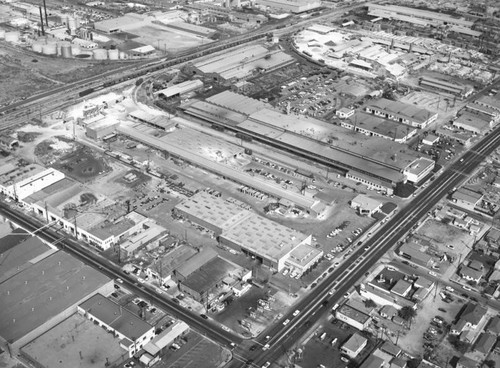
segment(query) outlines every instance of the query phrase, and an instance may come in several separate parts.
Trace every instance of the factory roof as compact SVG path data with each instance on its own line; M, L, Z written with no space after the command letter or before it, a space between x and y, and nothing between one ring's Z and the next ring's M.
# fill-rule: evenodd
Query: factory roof
M94 130L98 130L104 128L116 125L120 124L119 123L119 122L114 116L108 115L107 116L99 120L98 120L86 125L86 128Z
M499 109L500 111L500 99L495 96L495 97L484 95L474 101L482 105L484 105L494 109L498 111Z
M359 323L363 324L367 322L370 318L371 317L367 314L363 312L358 310L347 304L343 304L336 312L344 315L354 320Z
M181 281L182 284L197 292L202 293L207 292L224 279L231 273L236 274L237 266L219 257L215 257L198 269L190 274L185 280Z
M200 251L187 260L176 269L176 273L177 272L184 277L187 277L199 269L212 260L217 257L217 252L213 248L209 247L203 247Z
M413 133L415 129L401 124L393 120L383 118L362 112L357 112L354 116L349 118L350 123L358 128L378 134L391 139L398 140L406 138Z
M34 264L0 284L0 335L10 342L16 341L56 316L68 308L74 305L109 282L109 278L66 253L59 251Z
M98 293L96 294L79 305L79 307L86 311L90 315L101 321L130 340L135 341L154 328L154 327L126 309Z
M410 173L417 176L429 168L429 166L434 166L436 162L428 158L423 157L419 157L421 158L418 158L409 165L405 170L406 173Z
M227 201L221 197L216 197L204 191L202 191L197 193L193 196L176 205L175 209L189 214L223 230L225 230L231 227L242 219L250 214L250 212L233 203Z
M159 261L148 267L159 273L161 272L163 278L171 275L174 270L179 267L190 258L198 252L192 247L183 243L182 245L178 246L159 258Z
M147 217L137 212L133 211L118 219L115 221L106 221L97 223L91 227L84 228L90 233L98 238L102 240L107 239L112 236L118 237L136 225L142 223L144 224L148 219ZM81 221L81 218L77 217L78 225Z
M129 253L133 252L139 248L149 243L167 231L165 228L151 221L147 221L144 225L147 229L138 233L134 235L127 236L125 240L120 244L120 248Z
M152 340L144 346L144 350L153 355L159 354L160 350L164 348L174 341L175 337L176 338L189 329L189 325L182 321L177 321L169 326L158 335Z
M145 46L140 46L136 48L131 49L128 51L142 54L146 54L154 52L156 50L153 46L149 45L143 45Z
M174 125L176 125L166 115L160 114L153 114L146 112L142 110L135 110L129 113L129 117L140 121L146 123L150 124L163 129L168 129Z
M431 256L411 245L407 243L405 243L400 247L399 252L404 254L410 257L410 259L414 262L416 261L421 263L425 265L432 260L432 256Z
M236 112L248 115L255 113L265 108L270 108L271 105L249 97L226 90L220 93L210 97L205 100L212 104L221 106Z
M475 204L479 201L480 201L483 196L484 195L480 193L464 187L462 187L455 191L452 196L454 200L455 199L459 200L473 204Z
M314 24L307 28L309 30L323 34L329 33L335 30L335 28L334 28L319 24Z
M0 238L0 253L4 253L5 252L31 237L31 235L25 231L26 230L20 228L16 228L11 232L7 235L4 236Z
M6 186L11 185L15 183L19 183L24 180L31 178L35 175L47 170L47 169L37 164L31 164L24 166L19 166L9 162L7 163L3 163L0 166L0 185Z
M276 261L287 255L298 247L300 244L308 239L307 235L256 214L252 214L244 219L235 226L223 233L221 237L266 258Z
M17 236L21 242L17 244L10 242L4 243L4 238L0 238L0 283L27 268L40 256L44 254L48 255L50 248L38 238L33 236L26 239L23 235Z
M218 149L213 147L205 146L206 150L194 153L189 147L189 140L184 143L174 141L168 141L164 138L173 136L177 131L160 138L155 137L132 128L125 124L117 129L122 133L153 147L167 150L172 153L178 155L207 169L218 173L232 180L255 188L259 188L262 192L270 194L278 198L285 198L304 208L311 208L315 201L298 193L284 190L281 185L248 175L227 165L218 162L207 157L209 153L212 157L221 157L217 153ZM242 152L243 148L227 143L228 147L232 147L231 151L234 152L232 155ZM189 131L185 127L182 131ZM238 147L238 151L234 150ZM187 135L186 139L190 138Z
M371 101L365 106L368 108L386 112L386 113L395 114L405 117L409 120L414 121L418 123L424 123L436 114L425 109L420 108L413 105L397 101L389 100L383 98L375 101Z
M203 82L197 78L193 80L189 80L178 84L175 84L167 88L161 90L154 93L156 95L162 95L168 98L174 96L179 95L190 92L196 89L203 87Z
M478 129L482 131L488 130L490 127L490 119L483 115L483 116L476 113L464 112L453 122L453 125L458 125L462 127L467 127L474 128Z
M279 50L270 50L260 45L249 45L230 51L221 54L198 62L194 64L195 68L206 74L216 73L226 80L233 78L241 79L251 74L255 68L260 68L265 70L293 62L294 60L291 56Z
M370 211L374 211L378 209L381 205L382 203L378 200L371 198L366 195L362 194L358 194L356 197L351 200L351 204L354 206L358 206L365 210Z
M446 87L451 90L464 90L465 86L461 84L456 83L446 80L438 79L433 77L427 76L421 76L421 81L429 82L438 86L442 87Z
M104 30L108 32L113 32L117 30L121 30L125 28L125 29L139 25L143 22L145 18L139 14L133 13L128 13L123 16L111 19L100 21L95 23L96 29Z
M476 31L469 28L455 25L452 25L449 30L453 32L454 32L467 35L474 37L480 37L482 34L482 32Z

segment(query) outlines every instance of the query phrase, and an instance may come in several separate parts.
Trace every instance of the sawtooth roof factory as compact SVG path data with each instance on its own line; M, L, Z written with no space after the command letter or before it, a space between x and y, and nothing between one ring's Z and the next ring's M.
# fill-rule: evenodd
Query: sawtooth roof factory
M259 141L346 172L347 177L391 192L398 183L407 181L418 182L431 172L434 167L434 162L406 149L395 142L369 137L365 140L356 136L357 144L350 144L352 139L343 133L341 128L315 119L282 114L273 110L271 106L248 97L226 91L202 101L192 103L185 112L192 115ZM434 117L428 111L416 108L402 110L400 103L391 104L383 103L384 109L379 114L397 121L407 121L411 126L415 120L426 126ZM332 136L343 137L329 144ZM421 115L426 117L425 121L418 119ZM382 143L385 150L379 150ZM419 169L415 170L416 163Z

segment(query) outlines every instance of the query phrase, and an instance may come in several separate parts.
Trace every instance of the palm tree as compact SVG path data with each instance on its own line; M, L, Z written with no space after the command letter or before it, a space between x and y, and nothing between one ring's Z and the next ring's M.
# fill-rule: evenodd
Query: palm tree
M410 321L412 319L416 316L416 312L412 307L408 306L403 306L398 312L399 317L400 317L406 321Z

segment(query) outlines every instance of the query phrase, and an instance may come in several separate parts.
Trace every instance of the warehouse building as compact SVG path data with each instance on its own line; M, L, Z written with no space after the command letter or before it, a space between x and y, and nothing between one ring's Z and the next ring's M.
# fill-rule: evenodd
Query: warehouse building
M310 269L316 264L320 262L324 254L323 250L317 248L305 243L301 244L289 254L288 258L285 261L285 266L291 270L301 275Z
M483 135L493 128L494 122L490 117L483 115L476 114L467 112L464 112L459 115L457 119L453 121L453 126L459 129L471 132L477 135Z
M474 22L442 13L443 12L436 12L414 8L394 5L382 5L371 3L368 6L368 14L374 17L379 17L387 19L403 21L422 26L456 26L469 29L473 26Z
M186 334L190 330L189 325L182 321L176 321L167 327L163 331L144 346L144 350L147 355L145 359L141 355L140 361L147 365L145 366L150 366L153 359L155 357L163 355L166 351L166 348L170 346L177 338Z
M195 63L187 66L188 72L197 75L205 76L223 84L231 84L247 78L251 76L256 72L268 72L292 63L296 60L289 55L279 50L271 50L257 44L255 45L247 45Z
M105 119L98 120L86 125L85 130L86 128L86 136L97 141L97 140L101 140L105 137L115 132L116 132L116 128L120 122L113 118L103 118Z
M153 127L159 129L167 131L172 131L175 127L175 123L165 115L156 115L146 112L142 110L136 110L129 113L128 116L133 121L145 124Z
M173 85L169 87L158 91L154 93L156 96L161 97L168 100L173 98L180 97L186 94L203 88L203 82L198 79L193 80L189 80L178 84Z
M371 114L400 122L401 123L422 129L433 123L437 118L437 114L410 104L386 99L381 99L371 102L365 106L365 111Z
M77 306L79 311L77 312L120 338L120 346L128 352L129 357L132 357L154 338L156 328L143 320L127 309L105 297L101 293L97 293Z
M134 13L128 13L123 16L111 19L100 21L94 23L94 29L102 32L110 34L124 32L147 24L146 18L140 14Z
M405 180L403 170L413 163L418 157L415 153L401 148L399 144L390 142L381 144L380 140L364 140L362 144L355 145L343 140L339 140L331 144L325 142L320 138L316 138L304 135L304 131L324 132L337 133L336 129L342 129L312 118L306 118L281 114L262 102L229 91L225 91L209 98L205 101L195 102L186 109L186 113L195 116L232 131L241 133L252 139L315 161L322 164L347 172L347 177L360 182L366 177L367 183L374 187L380 186L381 190L391 192L397 183ZM293 199L289 199L293 202L298 203ZM384 149L379 148L383 145Z
M316 9L321 7L321 0L257 0L256 3L257 5L269 7L274 11L274 10L286 12L290 12L296 14Z
M47 169L37 164L29 164L25 166L20 166L13 163L6 163L1 165L0 170L0 192L5 195L16 200L22 201L34 193L52 184L57 182L65 177L64 173L52 168Z
M398 143L404 143L417 134L417 130L408 126L405 126L395 121L371 115L366 113L359 112L349 119L343 120L340 123L341 126L355 131L368 136L372 136L391 140Z
M98 293L107 294L111 293L114 289L112 280L64 252L59 251L34 263L29 265L23 270L0 284L0 335L15 351L30 341L44 333L77 311L77 306L88 297Z
M226 245L237 250L240 250L249 255L254 256L265 265L278 271L279 272L285 267L285 263L290 254L302 244L310 245L312 240L312 236L304 234L265 218L256 214L252 214L243 219L234 226L223 233L219 238L221 244Z
M215 236L219 236L225 231L229 229L244 218L252 213L234 203L228 202L220 197L216 197L204 191L202 191L178 204L174 208L174 212L177 216L181 216L213 232Z
M466 86L448 81L446 81L439 79L427 76L420 77L420 85L441 91L456 95L462 98L468 97L473 92L473 88L470 86Z

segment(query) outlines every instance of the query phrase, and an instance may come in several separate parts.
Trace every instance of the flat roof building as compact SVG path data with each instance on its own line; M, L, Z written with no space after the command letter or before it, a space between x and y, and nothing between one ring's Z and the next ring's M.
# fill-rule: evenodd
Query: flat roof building
M311 235L307 235L282 225L256 214L251 214L234 226L223 233L220 237L220 242L233 248L255 256L263 262L263 264L280 271L285 267L285 262L289 255L302 244L310 244L312 239Z
M216 197L205 191L200 191L193 196L186 199L174 207L174 212L200 225L213 232L217 236L229 229L244 218L250 215L251 212L243 208L220 197Z
M356 358L364 348L367 345L368 341L367 339L357 333L355 333L341 346L340 350L351 358Z
M428 87L442 91L462 97L468 97L473 91L472 87L447 81L441 79L435 78L428 76L422 76L420 79L420 85Z
M483 116L473 113L468 112L464 112L459 115L457 119L453 121L453 126L459 129L465 130L473 133L479 135L483 135L490 130L493 126L493 120L489 117L487 115L483 117Z
M302 243L296 249L291 252L285 262L285 265L290 268L295 270L297 273L302 274L311 268L320 261L324 253L323 250L314 247L308 244Z
M164 97L162 98L168 99L181 96L190 92L196 91L197 90L203 88L204 85L202 81L198 79L193 80L189 80L178 84L175 84L167 88L161 90L154 93L157 96Z
M105 297L102 294L98 293L78 305L78 312L110 331L118 335L121 339L120 346L127 350L130 357L142 349L146 344L152 340L155 335L155 331L154 327L131 312L127 309Z
M345 304L336 310L335 314L336 318L356 328L362 332L368 325L371 320L371 316L359 310L354 308L348 304Z
M0 335L16 349L24 345L76 312L78 304L89 297L97 293L111 293L114 289L111 279L66 253L61 251L57 252L33 264L0 284Z
M382 98L378 100L369 102L369 104L365 106L365 111L369 113L406 124L418 128L425 128L434 122L437 118L437 113L434 113L425 109L420 108L413 105L397 101L394 101Z

